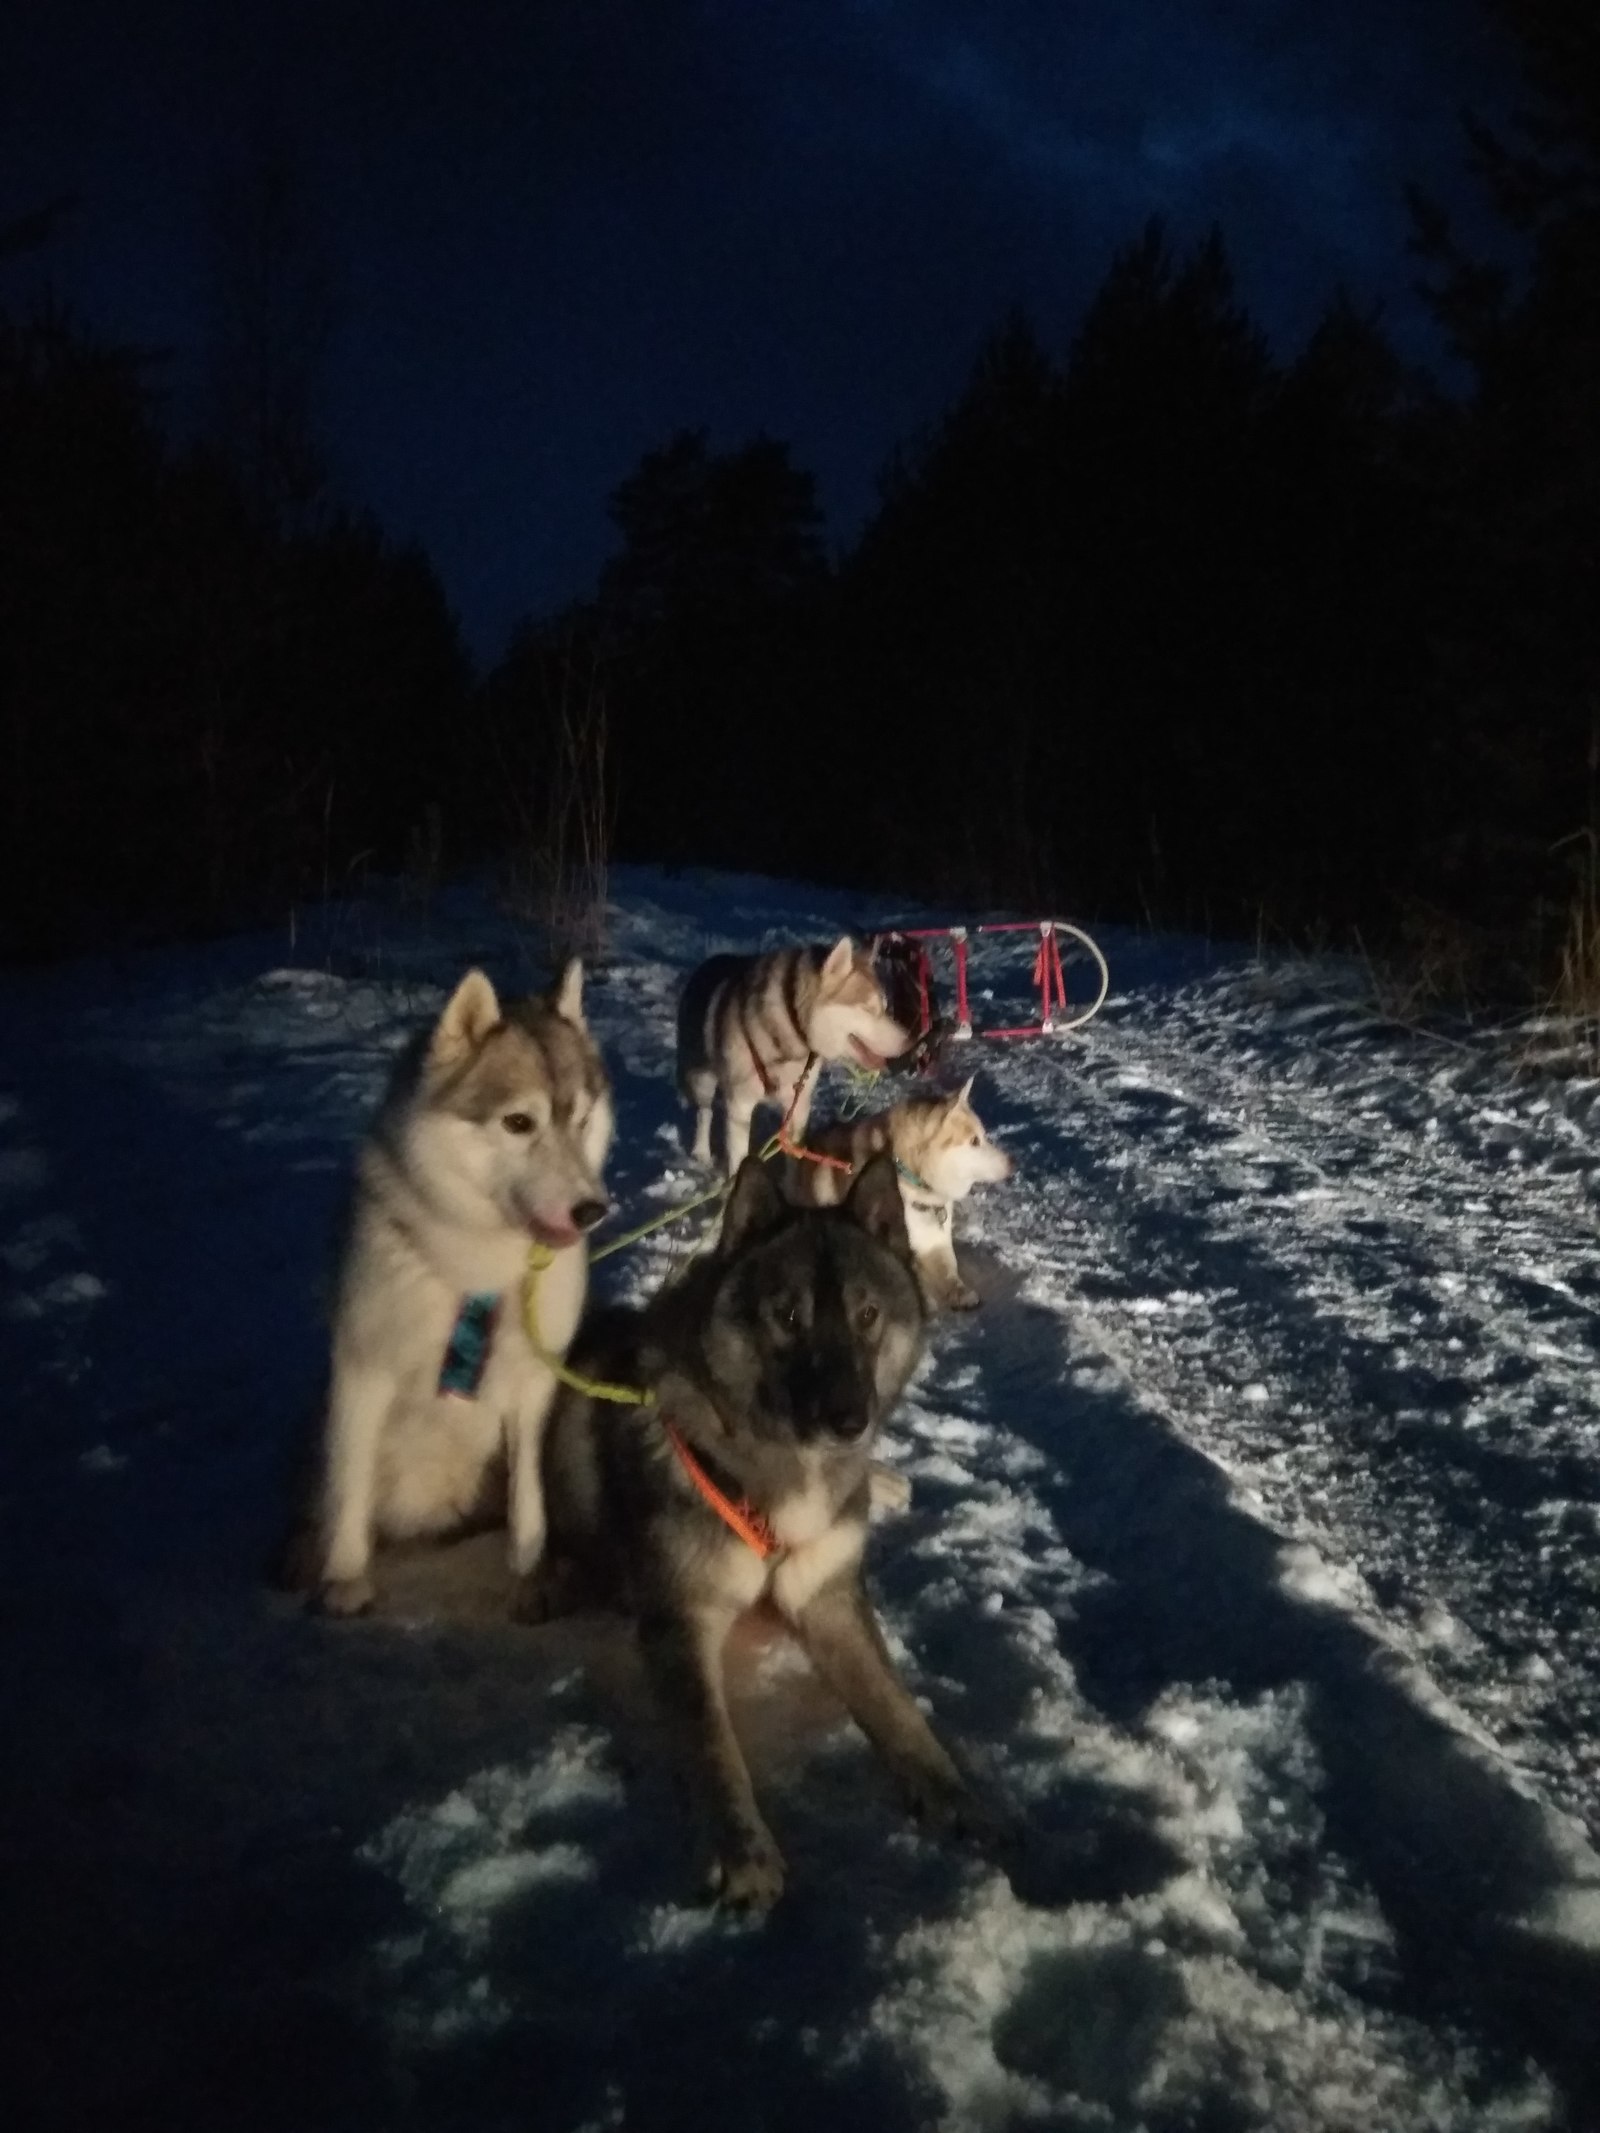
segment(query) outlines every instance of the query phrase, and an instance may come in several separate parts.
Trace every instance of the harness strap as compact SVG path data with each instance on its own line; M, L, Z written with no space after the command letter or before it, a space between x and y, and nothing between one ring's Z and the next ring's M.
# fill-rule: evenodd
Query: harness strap
M674 1422L662 1414L662 1426L683 1470L702 1498L730 1529L763 1561L783 1551L767 1517L744 1498L736 1501L721 1490L705 1469Z
M776 1146L785 1154L792 1158L849 1173L852 1167L848 1161L807 1147L793 1138L790 1130L791 1122L809 1082L821 1063L819 1055L814 1050L808 1054L805 1066L796 1083L793 1095L776 1137Z

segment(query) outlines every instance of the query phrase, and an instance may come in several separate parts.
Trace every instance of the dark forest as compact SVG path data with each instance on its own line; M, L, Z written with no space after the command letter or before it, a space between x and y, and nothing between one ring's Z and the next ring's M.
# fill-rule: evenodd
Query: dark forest
M694 427L661 441L610 500L618 548L588 601L527 623L493 671L475 677L434 567L329 496L294 401L262 392L231 433L181 448L166 431L159 360L102 340L56 306L7 302L6 257L48 255L61 210L30 210L0 229L0 952L18 958L228 926L345 893L367 876L549 862L573 807L600 821L615 856L794 873L904 895L1346 947L1408 961L1445 991L1595 1002L1600 754L1600 30L1578 0L1488 0L1524 53L1528 118L1506 136L1467 122L1462 143L1506 233L1509 268L1464 255L1432 202L1413 199L1415 267L1457 358L1449 385L1400 361L1377 318L1339 291L1302 349L1279 357L1235 293L1225 230L1184 249L1157 223L1133 232L1066 347L1050 347L1023 314L997 321L954 405L893 454L873 517L848 552L830 556L812 479L773 438L720 452Z

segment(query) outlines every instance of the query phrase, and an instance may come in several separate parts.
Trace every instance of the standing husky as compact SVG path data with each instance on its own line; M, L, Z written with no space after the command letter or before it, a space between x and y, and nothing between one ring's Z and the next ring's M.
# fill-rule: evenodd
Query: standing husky
M601 1175L614 1124L607 1075L581 1013L582 964L572 960L549 995L500 1004L488 978L474 969L463 979L431 1032L407 1049L361 1153L337 1288L330 1386L314 1493L284 1568L288 1584L314 1590L324 1610L349 1615L372 1605L371 1558L376 1541L443 1532L505 1510L513 1571L524 1576L537 1563L545 1534L538 1451L555 1380L524 1334L519 1292L533 1242L554 1253L537 1291L544 1349L564 1354L582 1312L587 1276L586 1232L609 1210Z
M911 1096L879 1114L825 1126L808 1139L809 1149L847 1162L854 1173L875 1154L889 1152L899 1176L911 1247L930 1308L973 1309L981 1300L959 1273L953 1249L953 1208L977 1183L1006 1181L1013 1173L1012 1159L991 1142L969 1101L974 1076L951 1096ZM790 1197L803 1204L830 1205L847 1191L848 1175L826 1164L789 1157L786 1182Z
M693 1156L710 1164L712 1109L719 1089L724 1100L725 1168L731 1177L748 1152L752 1114L762 1101L789 1106L811 1053L823 1061L854 1060L873 1069L906 1050L909 1034L890 1014L871 959L846 934L833 945L790 948L752 958L719 954L694 970L681 995L678 1017L678 1076L681 1093L698 1108ZM790 1127L797 1139L805 1130L814 1082L801 1093Z
M784 1863L760 1815L726 1704L721 1654L732 1623L762 1600L775 1606L883 1758L916 1812L940 1828L981 1828L985 1819L895 1671L861 1580L873 1438L920 1356L925 1322L894 1171L887 1159L869 1162L837 1210L787 1205L761 1162L750 1158L738 1172L714 1252L698 1260L643 1313L612 1310L579 1337L573 1361L586 1371L648 1390L652 1406L606 1407L564 1386L551 1413L543 1459L550 1529L549 1551L528 1596L533 1616L588 1602L619 1603L637 1616L644 1657L710 1821L713 1887L727 1903L765 1909L782 1891Z

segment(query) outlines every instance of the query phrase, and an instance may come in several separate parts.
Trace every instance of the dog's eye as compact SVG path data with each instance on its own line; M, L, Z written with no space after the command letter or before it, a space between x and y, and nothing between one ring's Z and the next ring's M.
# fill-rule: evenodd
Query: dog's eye
M519 1136L529 1136L536 1132L536 1122L530 1114L520 1111L514 1111L504 1115L501 1123L507 1132Z
M974 1133L970 1138L969 1145L976 1146L980 1145L980 1136Z
M870 1331L877 1323L881 1315L879 1306L870 1300L859 1305L855 1315L858 1329L862 1331Z

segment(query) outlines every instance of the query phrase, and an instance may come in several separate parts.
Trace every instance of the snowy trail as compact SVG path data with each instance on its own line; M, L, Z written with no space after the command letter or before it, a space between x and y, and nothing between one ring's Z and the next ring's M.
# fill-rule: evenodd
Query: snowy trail
M1425 1657L1431 1673L1563 1804L1600 1836L1600 1428L1594 1385L1600 1350L1600 1269L1594 1236L1600 1161L1587 1115L1595 1095L1489 1076L1332 1008L1287 1013L1236 977L1137 1000L1101 1021L1078 1060L1034 1049L1005 1076L1004 1089L1031 1107L1043 1175L1013 1248L1034 1249L1053 1231L1067 1276L1134 1379L1260 1498L1272 1521L1315 1542L1364 1582L1366 1601Z
M793 1891L766 1927L729 1926L691 1901L683 1829L625 1633L613 1624L510 1630L494 1546L394 1565L387 1620L321 1624L261 1595L253 1574L277 1521L287 1439L315 1386L322 1245L358 1128L401 1038L474 958L511 981L537 974L527 939L467 897L418 926L389 919L308 969L262 942L11 984L0 1030L0 1187L14 1396L1 1503L10 1723L0 1850L10 1910L32 1928L5 1977L28 2072L53 2087L54 2122L333 2128L841 2127L843 2133L1038 2126L1217 2133L1518 2133L1600 2123L1591 2018L1600 2000L1600 1863L1553 1801L1593 1816L1596 1607L1592 1091L1511 1086L1162 944L1116 943L1117 998L1082 1041L974 1049L979 1106L1020 1162L1017 1183L975 1198L964 1229L984 1311L942 1324L889 1446L915 1484L910 1512L877 1528L870 1560L888 1631L944 1730L1031 1832L1004 1870L906 1827L865 1747L781 1639L742 1643L732 1673L757 1785L794 1868ZM838 930L846 900L779 884L628 874L590 1008L619 1088L618 1198L643 1212L699 1184L680 1152L669 1043L676 985L707 950ZM649 1291L682 1245L666 1234L611 1266L621 1294Z

